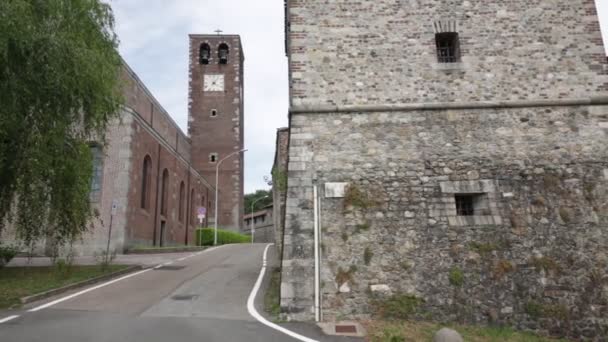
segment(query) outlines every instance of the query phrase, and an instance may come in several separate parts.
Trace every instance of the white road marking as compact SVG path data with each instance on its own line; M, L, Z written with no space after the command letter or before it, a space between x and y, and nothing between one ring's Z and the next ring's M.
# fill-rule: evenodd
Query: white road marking
M5 323L12 320L17 318L21 316L18 315L14 315L1 319L0 320L0 324Z
M81 295L95 290L115 283L147 272L152 269L146 269L144 270L130 274L126 276L95 286L73 294L59 299L31 309L27 312L35 312L55 305L73 298Z
M261 323L271 328L281 332L296 339L300 341L309 342L319 342L319 341L311 339L284 328L267 320L262 316L258 313L255 307L254 302L264 277L265 272L267 265L267 252L269 248L272 244L266 245L263 255L263 264L258 278L251 292L247 302L247 307L249 314Z
M81 291L73 294L39 306L32 309L28 310L28 312L36 312L41 310L55 305L73 298L81 295L115 283L147 272L153 268L149 268L135 273L133 273L117 279L112 280L107 282ZM209 252L220 247L213 247L215 248L210 248L193 255L199 255L205 252ZM158 265L154 269L157 269L163 266L173 264L173 261L171 261L166 263ZM19 317L19 316L14 317L12 316L5 319L10 320ZM1 320L0 323L4 323Z

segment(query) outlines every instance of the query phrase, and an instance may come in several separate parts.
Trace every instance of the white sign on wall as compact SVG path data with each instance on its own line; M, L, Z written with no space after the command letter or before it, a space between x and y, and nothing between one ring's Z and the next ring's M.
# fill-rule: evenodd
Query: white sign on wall
M325 197L328 198L343 198L345 195L346 189L349 183L343 182L333 182L331 183L325 183Z

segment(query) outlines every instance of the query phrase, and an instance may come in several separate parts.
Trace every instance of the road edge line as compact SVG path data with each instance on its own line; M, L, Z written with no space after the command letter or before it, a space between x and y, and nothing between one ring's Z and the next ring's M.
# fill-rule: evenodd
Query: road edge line
M261 315L257 311L254 304L259 290L264 277L267 266L267 254L269 247L274 244L268 244L265 249L263 255L263 262L261 270L257 280L249 296L247 303L247 307L249 314L261 323L273 329L283 333L298 340L305 342L319 342L319 341L309 338L289 330L267 320Z
M5 323L12 320L20 317L20 315L11 315L13 316L9 316L2 319L0 319L0 324Z

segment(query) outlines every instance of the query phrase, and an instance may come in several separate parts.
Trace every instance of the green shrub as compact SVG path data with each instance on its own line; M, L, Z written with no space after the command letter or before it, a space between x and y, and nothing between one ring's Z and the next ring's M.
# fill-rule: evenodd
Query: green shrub
M4 246L0 245L0 267L2 267L7 264L17 255L18 251L17 247L11 246Z
M370 303L374 316L389 320L406 320L416 313L417 309L424 301L424 300L414 295L399 293L387 298L378 298L372 299Z
M461 287L463 285L464 281L464 275L462 271L457 267L455 267L450 270L449 277L450 284L457 287Z
M372 207L376 204L373 199L371 199L369 195L361 190L360 190L356 185L352 184L347 187L346 192L344 198L344 203L345 207L351 206L362 209L367 209Z
M217 231L217 245L229 244L242 243L247 243L251 241L251 237L246 235L231 231L219 229ZM195 241L198 246L212 246L214 241L214 228L205 228L201 229L196 229L196 237Z

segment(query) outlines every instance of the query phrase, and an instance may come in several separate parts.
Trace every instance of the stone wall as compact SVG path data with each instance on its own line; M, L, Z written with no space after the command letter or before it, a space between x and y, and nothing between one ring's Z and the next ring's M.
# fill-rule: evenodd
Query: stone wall
M352 105L479 101L578 98L604 92L608 81L604 75L605 54L594 0L550 0L468 1L425 0L328 1L288 0L288 27L291 100L293 106ZM460 36L461 63L438 63L434 33L454 29Z
M290 132L288 179L281 293L281 305L287 319L312 319L314 315L313 185L320 186L322 228L321 261L322 311L325 321L371 314L371 297L387 298L392 294L407 294L425 300L417 309L417 316L441 320L508 323L520 327L573 336L606 336L608 327L607 193L608 151L605 144L608 122L606 61L594 0L565 0L459 1L427 0L331 1L287 0L287 49L290 77ZM445 32L458 32L461 56L457 63L438 63L435 34ZM343 198L324 198L324 185L335 182L349 185Z
M418 313L437 320L508 323L523 328L573 336L600 336L608 331L608 151L605 141L608 136L608 106L573 106L567 107L426 111L379 113L292 114L291 121L289 183L283 268L282 309L293 319L311 319L313 296L312 185L346 181L351 186L345 198L321 198L322 254L321 272L323 314L326 320L365 316L370 313L370 299L377 295L404 293L424 299ZM458 216L454 195L458 194L478 193L486 195L484 207L473 216ZM461 282L450 280L454 275L463 277Z
M285 218L285 206L287 190L287 169L288 157L289 129L287 128L281 128L277 130L277 135L275 145L275 154L273 166L271 171L273 184L272 188L273 208L273 221L275 241L275 246L277 249L279 255L282 255L282 248L284 228Z

